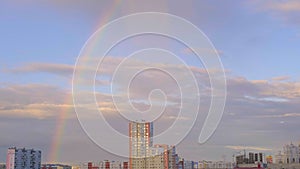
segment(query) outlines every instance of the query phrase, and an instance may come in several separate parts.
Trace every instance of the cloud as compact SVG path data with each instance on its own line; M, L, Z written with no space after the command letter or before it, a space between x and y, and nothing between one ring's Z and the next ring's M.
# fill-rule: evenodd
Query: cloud
M271 101L273 97L276 102L276 98L284 100L295 99L300 97L300 82L279 81L259 80L248 80L242 77L234 77L228 79L228 88L229 92L233 95L238 95L244 97L246 96L254 98L260 98L263 100L267 100Z
M294 117L300 117L300 113L283 113L285 114L271 115L266 115L258 116L258 118L279 118Z
M72 74L73 72L73 68L75 68L71 65L65 64L45 63L28 63L16 68L8 70L8 72L17 73L36 73L41 72L46 73L50 73L62 76L68 76Z
M279 76L277 77L273 77L272 80L275 81L285 81L290 79L290 76Z
M251 146L231 146L229 145L224 147L235 150L248 150L263 151L272 151L272 149L268 148L261 147Z
M192 54L195 52L192 50L197 50L199 52L204 55L209 55L213 56L214 54L218 54L220 56L224 54L224 52L220 50L214 50L206 48L184 48L183 50L182 48L182 53L185 54Z
M60 113L64 111L68 111L65 109L73 109L73 105L65 104L51 104L43 103L39 104L35 103L36 104L21 105L15 104L17 105L12 105L4 107L0 107L0 115L4 116L17 117L28 118L32 117L31 118L43 119L51 117L59 116Z
M284 98L272 97L257 98L251 96L247 96L246 94L245 98L252 100L264 101L277 102L288 102L289 100Z
M288 25L299 26L300 24L300 3L298 0L278 1L266 0L268 1L252 1L249 3L253 3L256 5L256 9L257 9L261 12L265 12L276 19L280 19L281 20L285 23L290 24Z
M271 113L271 111L278 112L273 109L268 106L278 106L280 111L282 109L277 105L272 104L290 105L290 109L284 112L294 112L293 109L300 98L300 82L295 82L287 81L288 76L275 77L270 80L249 80L243 77L237 77L227 76L227 89L228 93L227 100L227 104L231 107L236 107L233 112L231 109L229 113L239 116L245 107L252 105L260 105L264 107L263 109L254 111ZM177 85L177 82L168 75L160 71L153 70L143 72L137 75L132 81L128 91L133 105L141 110L148 110L150 103L148 97L152 90L156 89L160 89L165 92L169 103L175 104L180 103L180 91ZM67 96L71 97L71 93L64 91L58 87L47 85L28 84L30 85L12 85L0 88L0 90L6 98L2 100L3 104L8 104L9 106L22 105L26 108L32 104L50 104L61 105L65 104L63 98ZM64 74L72 74L73 66L69 65L59 64L31 63L12 70L18 72L45 72L57 74L64 71ZM99 78L96 79L96 84L101 87L105 86L109 87L111 84L111 77L118 65L124 58L112 57L106 57L102 63L98 72ZM196 78L200 90L201 102L206 103L211 97L210 81L207 72L204 68L200 68L191 66L190 68ZM112 101L109 88L105 89L100 89L96 95L103 112L116 112L114 105L106 104ZM177 65L160 64L158 66L164 69L171 69L182 73L182 68ZM118 90L124 91L119 93L119 97L128 97L127 89L123 89L120 85ZM128 65L128 70L132 67L141 65L142 60L136 60ZM15 113L19 112L16 108ZM63 96L58 98L57 96ZM242 103L244 105L238 105ZM206 107L210 105L208 103ZM246 114L247 116L252 114Z
M272 9L284 12L299 12L300 10L300 2L297 0L291 0L287 1L273 1L272 3L268 3L268 7L271 9Z
M75 62L73 65L69 64L53 63L33 62L31 63L24 63L24 64L14 68L7 69L4 71L11 73L45 73L54 74L60 76L67 76L69 77L73 75L73 72L75 68L80 71L94 71L91 73L94 73L95 69L92 69L88 64L84 67L75 67ZM109 74L111 75L124 58L117 57L113 57L107 56L109 57L105 57L100 65L98 70L99 74L103 74L105 75ZM93 59L92 62L99 62L99 59ZM103 82L98 82L101 83Z
M23 104L42 103L59 103L63 102L64 99L66 94L66 91L56 86L44 84L27 84L21 85L13 84L10 84L6 85L0 86L0 92L2 97L0 97L0 101L2 105L11 104Z
M277 142L285 142L288 138L295 137L294 134L299 127L299 121L297 112L300 108L300 82L294 81L288 81L287 76L275 77L268 80L250 80L244 77L231 76L228 70L227 87L228 91L227 100L224 116L217 131L209 142L212 148L222 144L224 151L237 150L248 149L260 151L273 151L277 147L282 145ZM0 114L1 118L10 118L15 119L14 123L19 123L18 120L31 119L47 121L58 117L66 110L67 114L66 120L76 123L76 114L72 106L71 91L56 86L41 84L11 85L2 85L0 88ZM167 107L164 113L155 123L155 133L158 134L164 131L172 125L177 116L180 105L174 103L180 103L180 92L174 80L165 73L153 70L141 73L133 80L129 90L131 99L135 107L141 110L147 110L150 104L148 96L151 90L158 88L162 89L167 95L170 103ZM196 140L208 111L210 104L210 96L211 92L209 78L205 69L194 67L190 67L197 80L201 95L199 116L195 125L195 128L187 139L181 144L183 149L189 146L190 142ZM95 93L100 110L111 126L122 133L127 134L127 129L128 121L121 116L117 111L111 96L110 90L103 92L103 88ZM51 65L37 63L40 66L24 65L19 69L19 73L23 72L30 73L43 72L59 74L59 71L65 72L64 76L72 74L73 67L70 65ZM101 64L99 71L99 76L104 76L104 78L99 77L99 86L110 86L112 74L123 58L109 57ZM160 64L161 68L170 68L178 72L182 71L181 67L177 65L166 65ZM140 61L137 60L127 67L142 65ZM188 118L184 117L178 120L182 120L183 124L188 124ZM250 146L246 147L234 145L258 145L259 143L260 147ZM121 93L116 97L125 97L127 93ZM76 140L78 136L74 133L71 138ZM198 151L197 144L195 143L194 149ZM88 111L88 107L81 107ZM72 130L70 126L68 131ZM273 148L264 148L269 146ZM58 68L56 72L54 68Z
M0 116L5 117L31 118L35 118L39 119L50 118L60 116L60 113L69 112L73 110L73 106L71 100L65 98L70 98L70 93L58 87L53 86L49 85L39 84L30 84L26 85L14 85L2 86L0 89L0 95L2 96L0 99ZM64 116L68 118L73 116Z

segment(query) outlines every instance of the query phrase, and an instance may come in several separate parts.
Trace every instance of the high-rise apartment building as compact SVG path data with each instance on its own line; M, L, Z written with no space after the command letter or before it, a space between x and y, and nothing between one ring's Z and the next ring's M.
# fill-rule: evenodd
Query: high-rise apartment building
M8 149L7 154L6 169L41 169L41 151L39 150L20 148L13 147Z
M129 123L129 139L130 137L129 146L129 154L130 152L129 167L131 169L146 169L147 163L147 162L146 158L151 156L151 148L153 145L153 123L151 122L133 122Z
M129 125L129 138L130 136L129 147L130 156L129 163L129 168L132 169L175 169L177 164L176 160L177 156L175 146L169 146L165 144L159 144L153 145L153 122L131 122Z

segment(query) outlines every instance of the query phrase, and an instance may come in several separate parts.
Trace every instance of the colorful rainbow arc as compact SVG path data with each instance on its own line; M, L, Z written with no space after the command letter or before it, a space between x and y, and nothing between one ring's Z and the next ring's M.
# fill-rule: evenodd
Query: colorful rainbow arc
M48 157L48 162L58 162L61 147L62 137L64 133L66 119L67 119L69 114L67 113L75 112L71 110L73 110L74 109L67 106L62 108L57 119L55 132L52 140L49 153L47 157ZM108 22L114 15L117 10L118 12L119 7L121 6L122 2L121 0L114 0L110 8L107 12L102 18L101 16L101 20L100 24L96 25L99 27L102 26ZM70 94L66 96L64 100L64 103L72 103L72 97ZM92 47L93 45L93 43L97 43L96 42L92 42Z

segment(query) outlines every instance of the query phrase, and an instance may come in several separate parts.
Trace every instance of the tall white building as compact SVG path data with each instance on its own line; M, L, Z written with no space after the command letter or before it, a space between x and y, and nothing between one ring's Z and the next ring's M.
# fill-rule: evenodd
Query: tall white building
M299 157L299 146L297 146L291 143L290 145L286 145L283 147L284 159L283 158L284 163L299 163L300 158Z
M41 169L41 151L39 150L20 148L12 147L14 148L9 148L7 152L6 169Z
M296 163L300 163L300 145L298 146L297 146L292 143L290 144L284 145L283 150L283 152L278 152L280 153L275 156L275 162L278 163L291 164Z

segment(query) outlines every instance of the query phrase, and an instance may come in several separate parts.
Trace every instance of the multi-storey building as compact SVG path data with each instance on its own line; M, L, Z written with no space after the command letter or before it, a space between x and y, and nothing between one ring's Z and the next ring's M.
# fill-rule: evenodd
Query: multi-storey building
M128 162L123 162L123 169L129 169Z
M131 169L146 169L147 167L147 162L148 162L147 158L151 156L151 154L153 143L153 123L151 122L132 122L130 123L129 124L129 140L130 138L129 145L129 154L130 152L129 167Z
M175 146L170 146L168 150L168 157L169 155L168 160L169 162L168 163L169 169L176 169L177 167L178 159L177 161L178 157L178 153L177 155Z
M76 165L72 166L72 169L127 169L129 168L128 163L127 161L122 161L124 162L119 161L115 161L103 160L104 161L90 162L86 162L80 163Z
M283 153L281 152L275 156L275 162L278 163L290 164L295 163L300 163L300 145L298 146L297 146L292 143L290 144L284 145L283 149Z
M265 162L263 153L257 153L249 152L248 156L245 151L244 154L236 156L236 163L237 165L242 164L252 164L261 163L261 164Z
M41 151L39 150L20 148L13 147L8 149L7 154L6 169L41 169Z
M163 144L157 144L153 146L153 123L147 122L131 122L129 125L129 135L130 139L129 143L130 143L129 147L130 151L129 167L131 169L175 169L177 164L176 160L177 156L175 146L170 146Z

